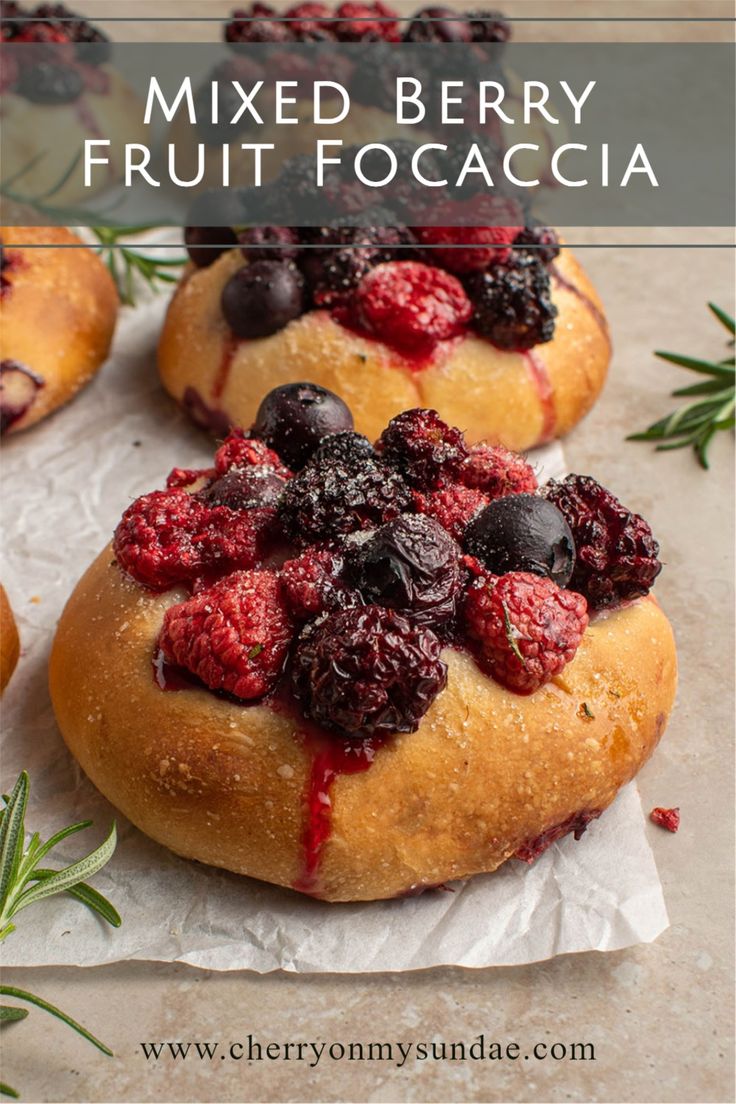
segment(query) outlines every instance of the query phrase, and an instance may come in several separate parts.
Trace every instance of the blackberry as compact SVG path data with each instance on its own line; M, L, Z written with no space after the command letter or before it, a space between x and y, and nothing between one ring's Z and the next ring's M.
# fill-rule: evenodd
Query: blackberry
M287 212L293 212L293 216L283 220L298 224L302 221L317 221L324 210L324 198L316 180L316 163L314 158L307 154L301 154L288 160L283 167L279 176L271 188L273 204L277 207L285 207Z
M471 41L471 27L466 16L445 7L429 7L422 10L415 15L404 34L403 41L411 43L439 42L452 43L465 43Z
M505 43L511 38L512 30L509 23L500 12L492 10L480 10L467 13L467 17L470 23L472 39L474 42L491 43Z
M428 625L436 629L445 625L453 618L461 583L460 548L436 520L422 515L402 515L383 526L353 550L348 559L348 574L366 601L398 610L414 624Z
M30 102L39 104L52 105L66 104L76 101L84 90L84 80L77 70L66 65L52 62L40 62L33 65L21 66L19 78L15 87L16 93Z
M435 410L414 409L403 412L392 419L377 443L378 450L386 461L399 469L411 485L421 490L431 490L448 480L459 476L468 454L461 431L446 424Z
M564 516L574 536L577 556L569 587L585 596L592 609L610 608L647 594L663 566L658 559L659 547L648 524L641 516L626 509L615 496L591 477L571 474L561 482L551 480L544 489L543 494Z
M550 298L550 279L543 263L534 257L523 255L513 257L509 263L492 267L484 272L470 275L466 282L466 289L474 307L473 326L501 349L526 350L551 340L554 333L557 310Z
M514 247L524 253L529 253L547 265L551 264L559 254L560 250L558 237L554 229L537 224L533 224L524 228L514 240Z
M441 658L441 643L430 629L411 625L408 620L392 610L372 605L342 610L307 628L298 641L292 668L293 687L306 715L325 727L354 738L366 738L402 732L414 732L436 696L446 685L447 669Z
M234 231L229 227L202 227L190 226L185 228L184 235L184 241L190 260L199 268L209 267L230 246L235 244L237 240Z
M281 523L288 538L301 546L319 541L331 541L358 530L377 527L410 508L411 496L408 488L397 472L374 456L368 442L359 435L344 433L327 438L299 474L289 481L280 504Z
M238 234L238 239L243 254L249 261L264 260L270 260L291 261L296 259L299 251L299 246L296 232L291 228L279 226L252 226Z

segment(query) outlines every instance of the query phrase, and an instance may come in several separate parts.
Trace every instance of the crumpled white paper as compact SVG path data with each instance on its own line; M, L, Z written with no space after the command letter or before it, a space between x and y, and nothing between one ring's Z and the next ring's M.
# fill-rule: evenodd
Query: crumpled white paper
M159 486L171 466L205 466L211 456L211 443L188 424L160 387L155 367L155 345L167 299L164 294L122 314L112 357L96 380L69 406L30 431L5 441L2 451L3 582L12 600L24 651L3 700L2 786L7 790L23 767L33 783L26 825L44 836L77 819L94 819L94 829L67 840L55 857L70 861L100 841L114 817L121 837L113 861L93 881L117 905L125 922L114 931L74 901L43 902L18 916L18 930L3 946L6 965L93 965L128 959L178 961L206 969L309 972L401 971L450 964L472 967L526 963L569 952L615 949L655 939L669 923L635 785L628 786L601 820L592 823L581 843L569 836L551 847L531 868L513 859L497 872L415 898L357 905L327 905L271 886L180 859L143 836L101 797L68 754L54 721L46 683L46 664L56 621L76 581L109 538L123 509L133 497ZM531 457L549 475L562 473L565 464L558 444Z

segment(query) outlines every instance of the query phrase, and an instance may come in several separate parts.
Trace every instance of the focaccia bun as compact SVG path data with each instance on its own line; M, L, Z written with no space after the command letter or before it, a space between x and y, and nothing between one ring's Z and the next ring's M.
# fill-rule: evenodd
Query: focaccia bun
M600 299L579 264L565 248L552 267L552 299L558 310L553 340L536 346L528 353L505 351L470 331L457 338L440 342L430 362L417 368L387 344L347 329L324 310L310 310L268 338L235 340L222 314L220 302L223 286L244 261L238 249L232 249L207 268L189 267L171 302L159 344L158 365L165 388L199 421L223 435L229 425L250 426L264 392L285 383L308 379L342 395L354 413L356 428L373 439L399 411L417 406L436 408L445 420L464 429L468 441L490 440L521 451L568 432L589 410L602 389L610 359L611 345Z
M468 653L445 650L449 679L414 733L389 738L365 772L337 776L331 790L331 830L310 893L333 902L388 898L495 868L517 852L528 853L556 826L579 827L606 808L649 757L665 726L675 693L676 659L671 627L652 596L593 619L574 658L559 677L526 698L510 692L481 672ZM50 687L56 715L66 743L94 784L139 828L180 855L281 885L303 888L306 799L320 751L297 720L261 704L247 706L196 687L164 693L155 682L152 664L165 610L187 596L180 587L156 596L122 574L108 547L83 577L63 613L51 656Z
M5 264L3 293L0 302L0 360L2 367L0 394L4 430L10 433L29 427L68 401L92 378L108 355L117 318L118 298L114 282L102 260L68 229L59 227L9 227L0 229Z
M16 666L20 652L20 640L14 616L6 592L0 584L0 694L4 690Z

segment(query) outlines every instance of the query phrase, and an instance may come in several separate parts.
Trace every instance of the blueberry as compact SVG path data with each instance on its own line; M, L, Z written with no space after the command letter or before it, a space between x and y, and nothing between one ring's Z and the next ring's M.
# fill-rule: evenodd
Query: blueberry
M494 500L474 517L466 530L464 540L466 551L477 558L495 574L501 575L510 572L521 571L548 576L561 587L565 587L571 578L575 561L575 546L572 533L561 512L544 498L528 494L517 494Z
M198 494L198 498L212 506L225 506L235 510L242 510L260 507L273 507L277 506L286 481L274 471L266 465L255 465L245 468L233 468L215 480Z
M275 450L288 466L295 470L302 468L325 436L352 430L353 420L350 411L342 399L327 389L308 382L298 382L277 387L267 394L260 405L252 431Z
M236 335L242 338L258 338L268 336L280 330L303 312L304 303L303 278L294 264L266 260L262 260L245 266L236 272L224 286L221 299L222 310L227 323Z
M206 227L190 226L185 228L184 237L186 247L190 258L195 265L200 268L208 267L230 246L235 244L237 239L231 227Z
M385 524L351 553L347 570L366 602L397 609L414 623L431 626L436 630L452 618L461 580L459 547L439 523L430 517L419 515L403 515Z
M39 62L38 64L21 67L20 76L15 89L18 95L33 103L53 105L70 103L78 99L84 89L84 80L77 70L65 65L51 62Z

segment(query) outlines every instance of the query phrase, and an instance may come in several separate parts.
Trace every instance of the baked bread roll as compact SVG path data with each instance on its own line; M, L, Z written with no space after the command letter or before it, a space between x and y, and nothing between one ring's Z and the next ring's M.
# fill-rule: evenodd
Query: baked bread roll
M568 831L579 837L646 761L664 730L675 692L676 657L670 624L648 591L660 568L651 530L595 481L578 475L540 489L523 459L487 444L471 448L431 410L410 410L391 422L374 449L350 428L349 413L337 397L306 383L267 395L250 438L234 433L218 450L212 470L171 472L166 488L131 504L108 547L83 576L61 617L49 665L54 710L67 745L94 783L138 827L179 854L335 902L395 897L495 868L511 857L530 861Z
M0 302L0 432L13 433L29 427L72 398L96 373L108 355L117 318L118 298L114 283L102 260L66 227L8 227L0 229L2 288Z
M159 342L158 363L163 384L197 423L221 436L231 427L252 423L262 394L271 387L308 378L343 395L353 410L357 428L373 439L392 416L417 404L437 408L444 418L463 427L469 441L490 440L521 451L567 433L589 410L603 388L610 356L610 340L600 300L575 258L565 249L552 264L549 314L557 310L552 338L523 350L502 349L468 326L413 356L410 335L403 350L377 338L334 310L309 308L266 337L238 338L223 314L223 296L248 263L237 249L229 249L207 268L189 267L171 302ZM374 274L409 271L421 274L441 272L434 265L396 260L372 270ZM258 260L258 268L270 281L286 263ZM243 287L244 311L250 299L258 319L265 317L259 296ZM442 272L455 288L455 276Z
M3 692L16 666L20 653L20 641L15 619L5 590L0 584L0 693Z
M16 189L31 201L36 197L51 207L62 208L85 202L122 178L125 143L146 142L146 128L142 123L143 106L137 94L109 62L111 47L103 32L59 3L25 11L19 3L13 3L3 10L3 42L12 48L3 50L3 178L13 182ZM82 157L76 157L87 139L111 141L108 147L95 150L95 156L109 156L108 167L94 167L89 188L84 186L84 165ZM35 47L31 51L19 48L27 44Z

